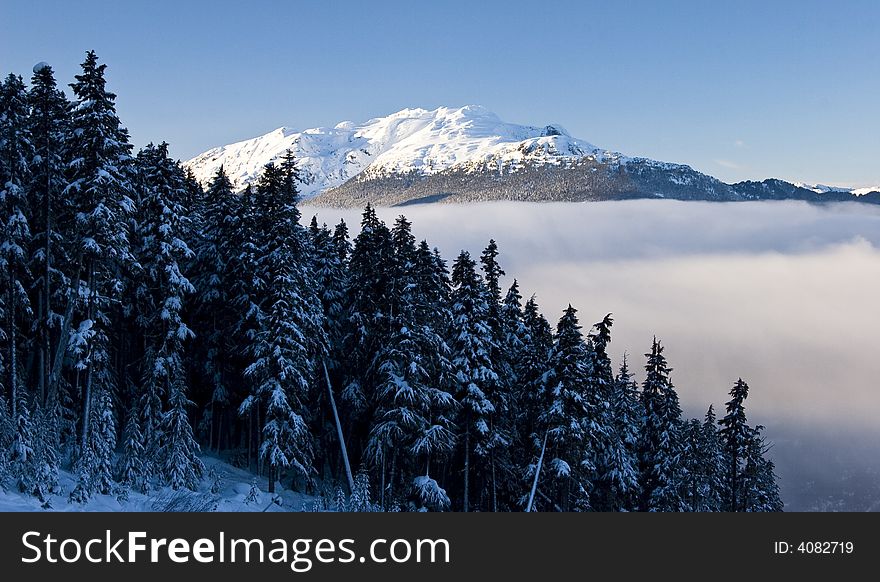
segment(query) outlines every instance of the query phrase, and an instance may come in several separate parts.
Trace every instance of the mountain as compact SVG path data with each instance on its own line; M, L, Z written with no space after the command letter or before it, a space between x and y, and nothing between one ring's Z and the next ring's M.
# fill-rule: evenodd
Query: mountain
M299 162L303 196L318 204L338 206L360 206L368 202L380 205L398 205L437 201L460 202L484 200L577 201L646 198L723 201L799 199L813 202L852 200L880 203L880 192L831 188L773 180L727 184L684 165L628 156L596 147L585 140L574 138L560 125L527 126L503 122L495 114L477 105L458 108L407 109L360 124L347 121L330 128L319 128L297 131L283 127L256 138L212 149L186 162L199 181L208 182L222 164L237 189L256 179L264 165L292 150Z

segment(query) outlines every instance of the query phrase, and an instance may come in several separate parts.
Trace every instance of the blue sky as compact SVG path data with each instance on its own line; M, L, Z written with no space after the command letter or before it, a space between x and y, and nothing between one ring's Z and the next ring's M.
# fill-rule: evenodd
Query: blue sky
M64 84L72 80L86 49L94 48L108 67L108 86L119 95L119 111L137 145L167 139L175 155L185 159L210 147L259 135L282 125L303 128L384 115L403 108L482 104L508 121L532 124L560 123L575 136L624 153L684 163L725 180L776 177L851 186L880 185L880 1L776 1L768 2L643 1L467 2L224 1L76 2L2 0L0 23L0 71L29 75L34 62L49 61Z

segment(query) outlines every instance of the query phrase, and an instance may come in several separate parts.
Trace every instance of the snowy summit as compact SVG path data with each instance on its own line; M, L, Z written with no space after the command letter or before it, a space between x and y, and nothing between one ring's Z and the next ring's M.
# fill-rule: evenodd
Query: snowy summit
M336 186L363 172L371 176L416 172L422 175L430 175L453 167L491 162L515 164L524 160L554 164L563 159L573 159L592 154L611 155L584 140L573 138L560 125L528 126L504 122L495 114L480 106L466 106L461 108L407 109L358 124L346 120L331 128L317 128L300 131L282 127L260 137L212 149L186 162L200 182L208 182L222 165L236 188L241 188L258 176L264 165L280 158L289 148L300 161L303 195L309 197Z
M596 147L585 140L574 138L558 124L528 126L506 122L480 105L457 108L407 109L358 124L347 120L332 127L297 131L284 126L259 137L210 150L186 162L201 184L208 185L222 165L236 191L256 180L268 163L278 161L290 149L298 161L301 195L320 205L358 207L368 202L381 206L430 202L469 202L490 200L563 201L575 202L643 198L721 201L772 200L794 199L815 202L854 201L880 203L880 188L847 189L787 182L774 179L727 184L685 165L623 155Z

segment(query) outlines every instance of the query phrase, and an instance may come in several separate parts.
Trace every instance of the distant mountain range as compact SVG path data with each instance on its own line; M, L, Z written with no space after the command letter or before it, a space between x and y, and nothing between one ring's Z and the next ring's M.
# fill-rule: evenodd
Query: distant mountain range
M385 206L432 202L463 202L497 200L552 201L590 201L647 198L712 201L801 200L812 202L856 201L880 204L880 188L849 189L789 182L776 179L728 184L685 165L668 163L611 152L570 136L560 125L526 126L508 123L478 105L459 108L407 109L360 124L345 121L333 127L297 131L282 127L260 137L211 149L185 163L200 181L207 182L222 165L238 189L255 180L264 166L291 149L299 161L303 195L315 204L346 207L369 203Z

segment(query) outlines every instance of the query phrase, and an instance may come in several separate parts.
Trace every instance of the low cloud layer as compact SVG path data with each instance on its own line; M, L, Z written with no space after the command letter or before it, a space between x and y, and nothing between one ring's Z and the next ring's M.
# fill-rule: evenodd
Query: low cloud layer
M666 200L577 204L494 203L470 205L428 205L378 211L389 224L402 212L412 221L415 234L438 247L450 262L464 248L477 255L491 237L497 239L508 283L516 276L525 295L535 293L545 315L554 323L568 302L578 308L585 328L611 311L615 317L612 351L618 363L626 350L640 366L654 334L663 340L686 414L702 415L710 402L722 408L731 384L740 376L750 383L749 418L766 426L782 480L784 497L790 509L879 509L876 486L880 463L880 433L875 416L880 407L880 366L876 335L880 327L880 207L855 204L819 206L797 203L685 203ZM360 220L360 212L304 208L303 214L334 225L343 216L355 232Z

